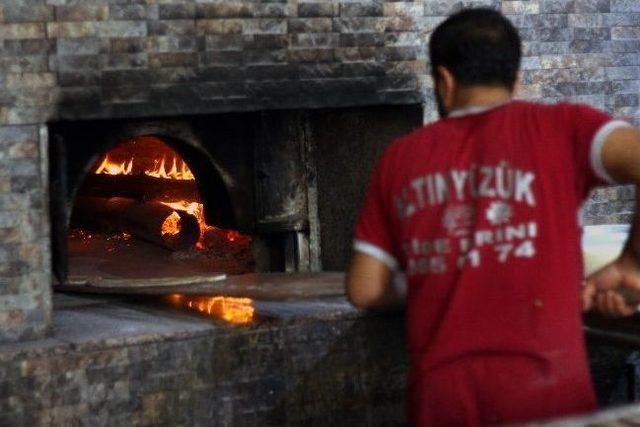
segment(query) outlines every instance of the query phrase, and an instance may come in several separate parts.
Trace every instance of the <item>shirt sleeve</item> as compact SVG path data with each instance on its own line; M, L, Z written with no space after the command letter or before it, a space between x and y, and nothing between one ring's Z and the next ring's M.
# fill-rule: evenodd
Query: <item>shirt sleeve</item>
M583 191L586 193L595 186L606 184L616 184L615 180L611 177L604 167L602 160L602 151L604 143L611 132L619 128L631 126L628 122L615 119L601 111L586 105L572 105L571 118L573 133L574 154L576 163L579 167L578 171L584 171Z
M381 261L394 271L398 266L398 262L394 252L393 235L389 213L391 207L388 202L385 192L388 179L384 158L374 170L368 189L364 205L360 213L355 229L354 250L371 256Z

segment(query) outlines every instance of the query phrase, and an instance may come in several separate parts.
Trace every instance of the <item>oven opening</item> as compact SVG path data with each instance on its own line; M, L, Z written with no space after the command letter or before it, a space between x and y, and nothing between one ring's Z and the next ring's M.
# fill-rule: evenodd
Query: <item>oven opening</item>
M100 155L88 171L78 188L71 213L67 242L69 277L70 283L88 281L93 284L128 279L191 278L214 273L227 274L241 274L256 271L252 250L253 237L236 230L217 226L207 221L205 209L216 209L215 202L206 206L200 194L198 178L184 157L164 140L156 136L139 136L119 142Z

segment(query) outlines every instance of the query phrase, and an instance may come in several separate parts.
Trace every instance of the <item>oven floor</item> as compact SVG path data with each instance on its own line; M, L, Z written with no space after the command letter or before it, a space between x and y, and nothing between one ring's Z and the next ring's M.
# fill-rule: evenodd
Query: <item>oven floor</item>
M253 272L252 256L248 251L238 251L234 253L225 253L208 250L199 250L193 249L173 252L148 242L133 238L124 240L121 236L94 235L89 238L74 237L68 239L69 265L69 276L71 282L106 279L148 279L172 277L186 277L208 275L219 273L234 274Z

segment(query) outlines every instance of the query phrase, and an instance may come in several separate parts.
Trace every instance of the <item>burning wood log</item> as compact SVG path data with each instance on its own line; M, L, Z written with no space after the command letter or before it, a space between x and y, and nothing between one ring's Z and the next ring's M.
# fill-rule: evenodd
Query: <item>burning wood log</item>
M193 247L199 238L200 230L196 217L184 211L175 210L159 202L152 202L142 203L132 199L116 197L106 198L81 196L77 198L72 220L77 224L85 227L107 231L115 230L128 232L137 237L173 250L180 250Z
M141 174L137 175L119 175L97 174L89 174L86 178L83 185L79 191L79 196L100 197L111 197L115 196L120 197L134 199L141 201L154 200L170 201L177 200L198 201L199 197L197 186L194 180L179 180L159 178L149 176Z

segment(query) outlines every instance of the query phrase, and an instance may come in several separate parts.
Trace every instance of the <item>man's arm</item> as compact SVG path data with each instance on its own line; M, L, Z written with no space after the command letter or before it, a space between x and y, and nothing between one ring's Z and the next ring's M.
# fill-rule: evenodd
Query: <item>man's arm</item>
M588 277L583 292L583 309L588 310L594 308L604 314L615 317L632 315L637 308L625 298L624 294L629 291L640 294L640 132L632 127L623 127L612 131L603 143L601 157L603 166L607 172L616 182L633 184L636 188L636 207L629 237L621 254L617 259Z
M367 254L361 252L355 251L346 278L346 292L349 299L353 305L361 309L384 310L396 310L401 309L404 305L404 293L394 285L393 276L393 272L388 265L376 258Z

